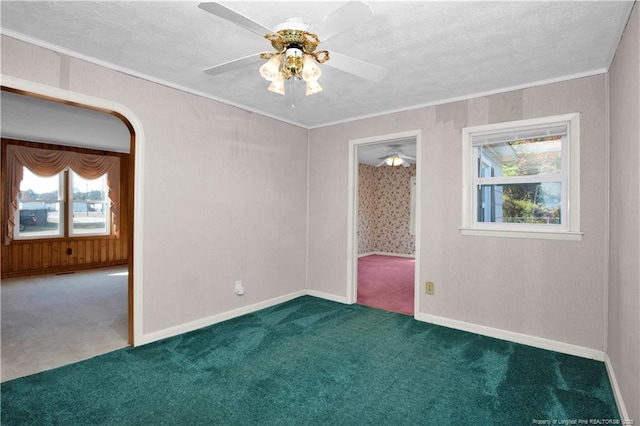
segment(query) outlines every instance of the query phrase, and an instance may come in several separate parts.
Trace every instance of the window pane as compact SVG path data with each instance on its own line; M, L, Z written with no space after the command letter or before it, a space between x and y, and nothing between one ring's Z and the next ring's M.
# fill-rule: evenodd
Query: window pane
M560 182L511 184L497 185L481 185L478 189L478 203L477 222L483 222L535 224L561 224L561 198L562 186Z
M106 174L96 179L85 179L74 172L70 171L73 201L72 206L71 234L76 235L85 235L108 234L110 230L109 222L106 220L109 216L109 203L106 197L107 191L106 178Z
M98 200L103 201L105 200L106 186L106 174L96 179L91 180L89 179L85 179L75 173L76 172L71 171L73 186L73 200L85 201L86 200Z
M34 174L28 169L24 167L23 172L23 179L21 182L18 203L19 226L14 231L16 237L44 237L61 236L60 217L60 213L61 205L59 197L62 192L60 188L61 176L60 174L50 177L41 177Z
M20 184L20 189L19 200L25 202L44 201L51 200L58 201L60 192L60 174L49 177L41 177L33 173L25 167L23 169L23 179Z
M72 228L74 234L82 234L84 235L97 233L102 234L107 232L106 222L104 212L105 208L104 203L84 202L79 202L73 201L73 221Z
M490 176L519 176L560 173L562 169L562 139L558 136L538 138L483 145L477 148L477 158L485 164L493 166L496 172ZM478 167L478 177L488 177L483 171L483 167Z

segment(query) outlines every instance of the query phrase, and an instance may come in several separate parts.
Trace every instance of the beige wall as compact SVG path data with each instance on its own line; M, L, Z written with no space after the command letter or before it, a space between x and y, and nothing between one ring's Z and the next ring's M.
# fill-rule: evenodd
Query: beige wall
M144 334L156 332L305 289L307 165L299 159L307 157L306 130L72 58L68 58L48 50L2 36L2 74L11 76L116 102L129 108L142 122L146 147L144 153L143 209L144 240L135 242L143 245ZM234 280L243 280L246 292L241 298L234 293Z
M310 133L309 209L309 289L346 298L347 254L347 222L348 140L418 129L422 130L422 197L420 282L435 281L436 296L421 298L419 308L422 313L564 342L600 351L604 350L605 322L605 240L607 151L606 140L606 80L604 74L501 94L315 129ZM582 168L582 230L585 234L582 242L514 239L462 236L458 228L461 222L461 128L465 126L545 116L571 112L583 112L581 156Z
M408 167L377 167L360 163L358 181L358 254L377 252L409 255L415 253L415 237L410 234L410 182L412 177L416 175L416 168L414 164Z
M607 350L630 418L640 424L640 171L640 6L636 4L612 65L610 73L610 161L611 165L610 180L610 232L608 318Z

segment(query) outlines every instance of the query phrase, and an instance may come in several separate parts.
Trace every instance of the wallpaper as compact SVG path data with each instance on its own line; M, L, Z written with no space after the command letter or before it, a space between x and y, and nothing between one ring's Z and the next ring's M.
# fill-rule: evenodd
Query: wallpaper
M359 164L358 191L358 222L357 226L358 246L358 254L376 252L376 177L376 167L363 164Z
M358 254L377 252L403 254L415 254L415 238L410 233L410 180L416 173L415 165L408 167L378 167L359 164L358 210Z

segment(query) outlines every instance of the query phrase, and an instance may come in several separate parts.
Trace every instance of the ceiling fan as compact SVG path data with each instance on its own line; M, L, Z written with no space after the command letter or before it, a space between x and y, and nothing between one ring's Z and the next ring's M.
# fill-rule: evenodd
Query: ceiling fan
M351 0L324 17L318 24L311 26L303 22L300 18L292 17L272 29L249 18L217 2L202 2L197 7L264 37L271 42L274 51L257 53L207 68L203 71L209 75L218 75L267 60L260 68L260 73L270 84L267 90L283 95L285 94L285 82L291 82L292 87L296 79L305 83L307 97L323 90L318 81L321 75L321 70L318 64L324 64L374 82L380 82L386 75L387 69L334 51L318 50L318 45L343 32L367 21L375 15L369 6L358 0Z
M417 162L415 157L405 155L401 150L399 145L390 145L388 153L384 157L380 157L379 160L383 160L375 166L378 167L385 165L390 166L398 166L409 167L411 164Z

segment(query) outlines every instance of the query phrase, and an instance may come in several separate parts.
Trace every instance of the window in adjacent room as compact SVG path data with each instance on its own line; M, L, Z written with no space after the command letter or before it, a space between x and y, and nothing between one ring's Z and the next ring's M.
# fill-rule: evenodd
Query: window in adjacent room
M20 190L18 198L18 213L20 220L19 225L14 228L14 239L28 239L111 235L111 201L108 197L107 173L95 179L85 179L70 169L49 177L38 176L26 167L23 167L23 178L20 184ZM65 214L69 220L65 223ZM64 181L68 179L68 184Z
M110 232L110 215L109 210L110 202L108 199L107 175L105 174L96 179L87 179L83 178L72 170L69 171L71 199L72 208L70 210L71 216L69 221L70 225L69 236L108 235Z
M105 155L101 153L83 152L70 149L53 149L34 147L17 144L6 144L6 166L3 210L6 218L3 237L5 244L10 244L11 240L96 237L119 238L120 158L116 155Z
M41 177L31 172L28 168L23 167L23 179L20 183L20 191L18 197L18 206L19 226L14 227L14 234L17 239L30 238L51 238L63 236L63 225L64 211L64 172L48 177Z
M464 128L462 132L463 140L463 194L462 233L466 235L481 235L525 238L580 239L580 180L579 165L580 115L576 113L565 115Z

